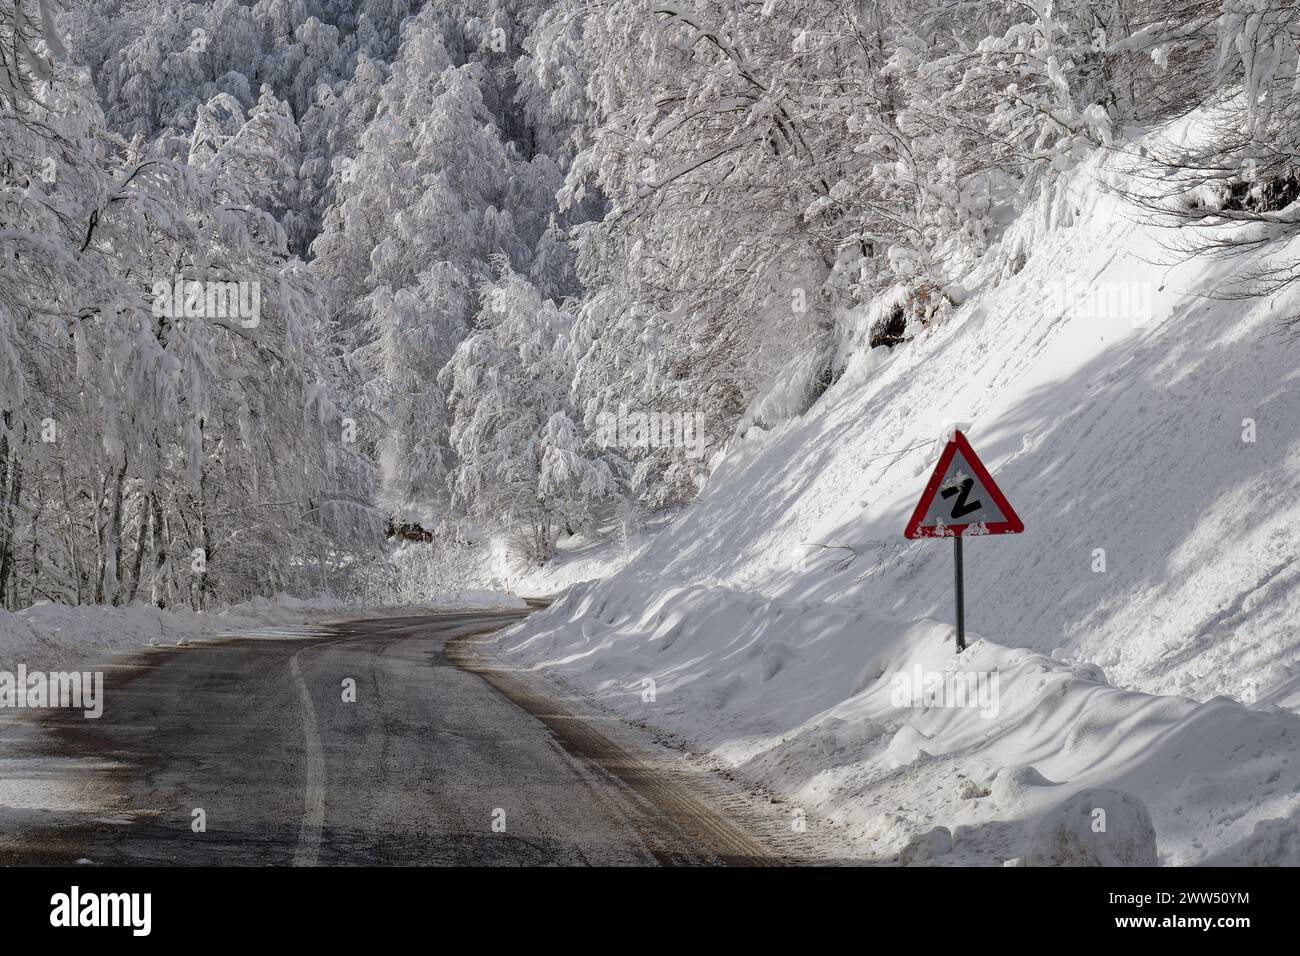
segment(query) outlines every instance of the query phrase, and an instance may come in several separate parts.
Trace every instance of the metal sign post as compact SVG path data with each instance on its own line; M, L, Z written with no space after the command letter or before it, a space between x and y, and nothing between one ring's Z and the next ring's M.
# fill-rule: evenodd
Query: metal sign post
M962 537L958 535L953 538L954 544L954 562L956 606L956 646L959 653L965 649L964 628L963 560Z

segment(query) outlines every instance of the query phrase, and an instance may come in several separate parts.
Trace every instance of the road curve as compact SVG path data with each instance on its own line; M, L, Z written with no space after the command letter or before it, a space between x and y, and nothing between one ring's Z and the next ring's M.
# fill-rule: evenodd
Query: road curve
M484 661L472 638L508 625L527 612L492 611L355 621L291 635L279 634L144 651L106 670L105 713L96 721L65 711L46 711L36 733L0 733L7 770L38 780L42 791L74 794L69 804L20 811L0 805L0 864L367 865L544 865L769 864L778 858L682 778L612 740L595 724Z

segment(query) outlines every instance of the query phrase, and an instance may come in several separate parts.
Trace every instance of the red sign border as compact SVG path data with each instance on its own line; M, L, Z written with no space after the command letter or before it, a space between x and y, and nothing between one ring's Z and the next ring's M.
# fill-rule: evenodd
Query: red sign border
M1024 532L1024 525L961 431L955 431L953 438L945 447L904 532L907 539L955 537L962 536L973 524L959 524L945 525L942 529L921 525L943 478L956 453L959 449L972 470L1007 520L985 524L980 534L1007 534Z

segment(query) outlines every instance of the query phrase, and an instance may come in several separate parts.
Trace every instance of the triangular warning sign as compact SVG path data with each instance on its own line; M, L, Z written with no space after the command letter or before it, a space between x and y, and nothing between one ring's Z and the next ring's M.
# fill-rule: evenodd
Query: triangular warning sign
M966 536L1023 532L1023 524L961 432L957 431L944 449L904 533L906 538Z

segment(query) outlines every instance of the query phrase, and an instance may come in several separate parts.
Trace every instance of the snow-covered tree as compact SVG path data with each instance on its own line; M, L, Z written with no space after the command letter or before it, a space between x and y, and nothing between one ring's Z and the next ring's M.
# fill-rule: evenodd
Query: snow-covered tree
M217 93L212 110L192 125L191 156L181 159L110 132L83 70L48 63L44 73L23 76L31 95L0 100L0 116L10 157L0 175L0 212L6 224L0 251L0 360L5 366L0 402L0 458L5 461L0 547L0 597L9 605L40 599L121 602L147 596L163 605L186 601L197 607L301 583L310 560L321 585L377 540L377 514L369 504L370 469L348 446L341 414L325 392L335 377L315 281L285 248L283 229L259 204L276 169L259 170L238 102ZM209 286L231 294L214 310Z
M559 536L591 528L595 506L615 495L616 485L611 469L571 417L568 399L567 341L573 319L500 260L501 278L484 286L474 332L462 342L440 376L454 416L450 438L458 460L451 482L456 499L474 516L492 516L514 532L521 555L532 561L547 561Z
M528 162L503 137L484 98L485 67L477 62L454 65L437 11L429 5L404 25L402 45L378 94L373 118L357 138L357 155L341 159L335 202L313 247L316 273L334 290L339 321L356 336L358 361L377 376L361 393L369 408L390 422L382 443L400 479L389 486L397 509L417 501L446 499L454 452L448 444L449 411L436 375L472 327L475 313L474 287L491 277L493 257L504 256L514 269L529 270L536 259L538 281L556 295L572 290L572 273L549 216L564 174L550 158L540 154Z

